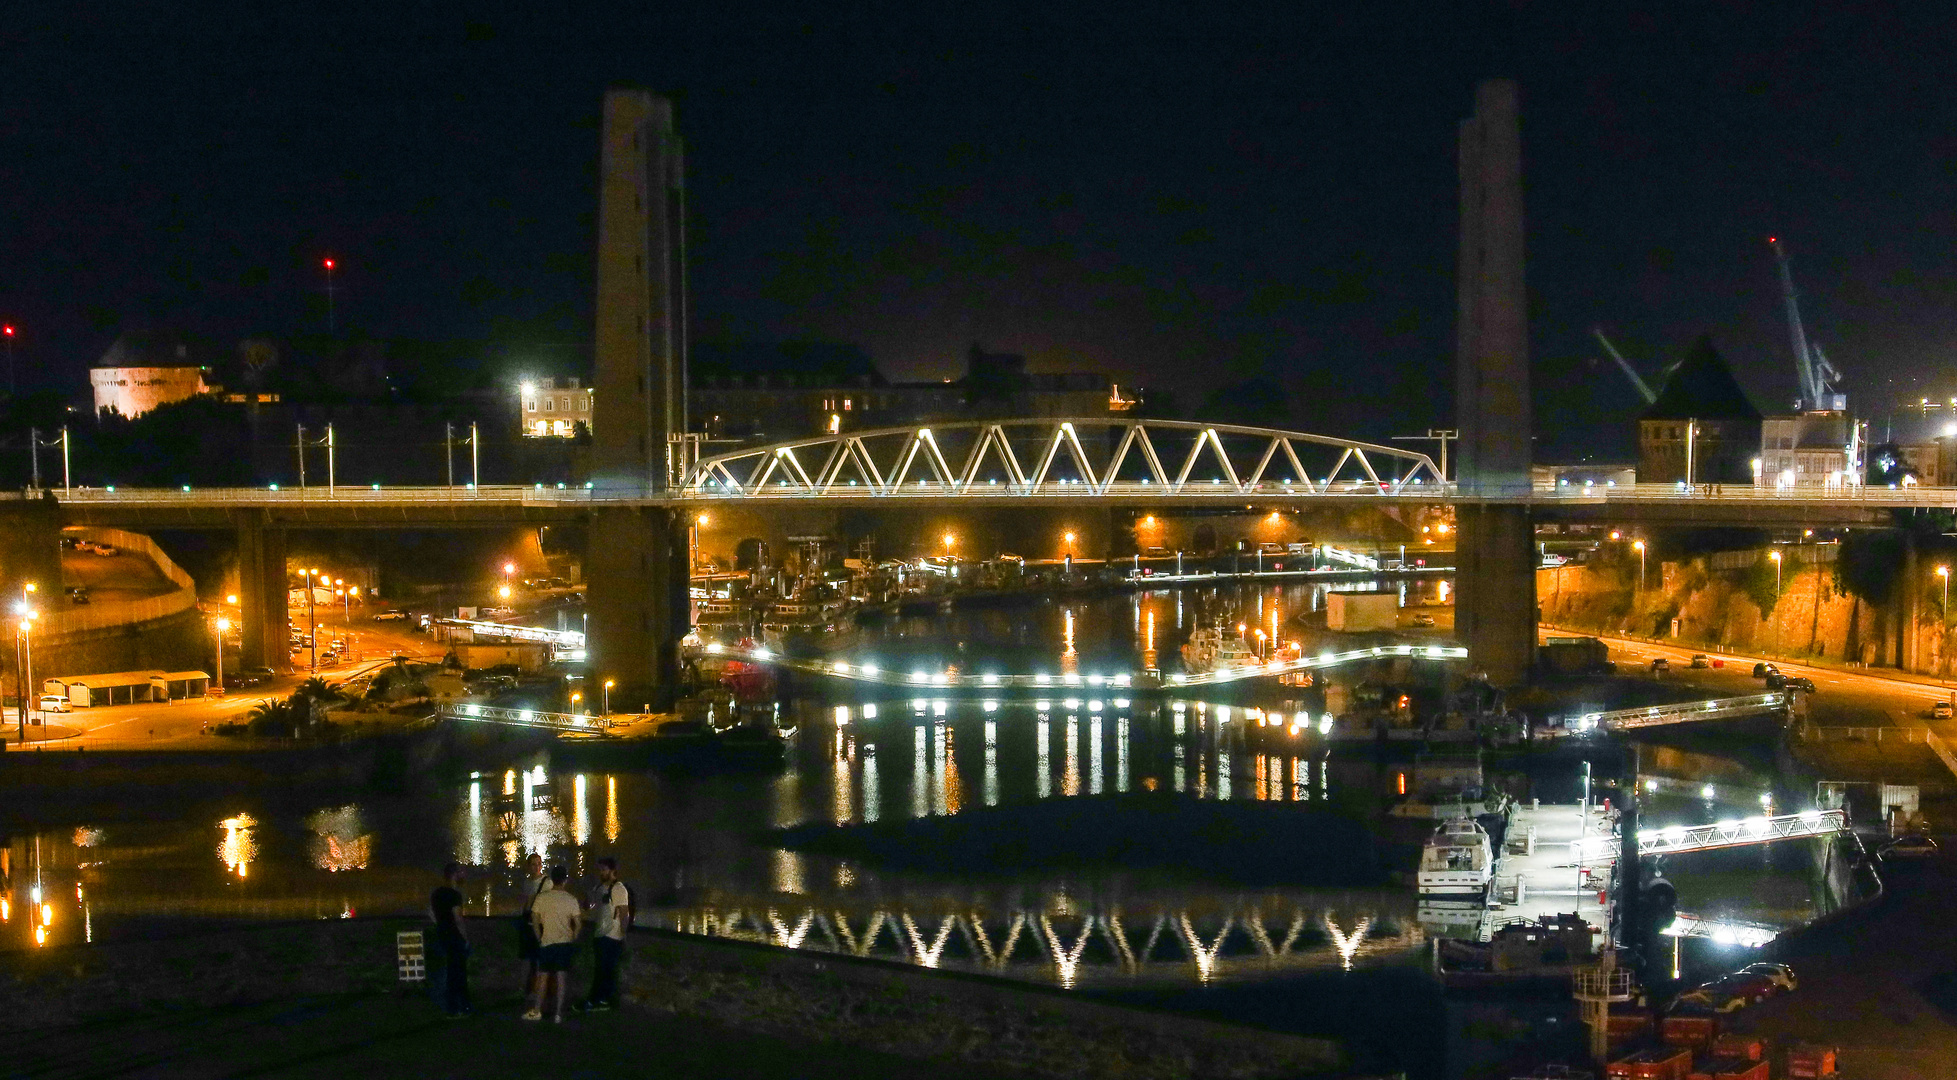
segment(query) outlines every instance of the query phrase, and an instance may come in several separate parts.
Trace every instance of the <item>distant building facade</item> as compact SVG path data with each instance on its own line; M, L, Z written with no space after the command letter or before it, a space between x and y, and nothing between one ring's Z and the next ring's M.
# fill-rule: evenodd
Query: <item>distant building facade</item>
M1130 411L1140 402L1139 390L1125 390L1105 375L1092 373L1028 373L1023 355L987 353L973 346L964 379L922 383L890 383L862 357L821 356L808 363L696 364L690 392L691 426L715 442L753 444L866 429L952 422L957 420L1038 417L1092 417Z
M1854 422L1845 412L1829 410L1770 416L1762 419L1758 482L1765 486L1780 488L1803 487L1836 487L1857 482L1850 464Z
M120 335L89 372L95 413L110 410L131 419L164 405L221 389L210 384L211 358L203 346L187 337L165 333L135 332Z
M1652 405L1648 407L1639 420L1639 462L1636 476L1640 483L1754 483L1754 464L1760 446L1762 418L1706 336L1702 336L1690 349Z
M95 411L112 410L126 418L135 418L161 405L198 396L210 390L205 380L208 369L195 366L179 367L97 367L89 369Z
M519 418L521 435L532 438L569 438L577 434L581 425L587 433L591 428L593 396L593 388L581 385L578 377L563 379L564 385L559 387L557 378L543 378L521 383Z

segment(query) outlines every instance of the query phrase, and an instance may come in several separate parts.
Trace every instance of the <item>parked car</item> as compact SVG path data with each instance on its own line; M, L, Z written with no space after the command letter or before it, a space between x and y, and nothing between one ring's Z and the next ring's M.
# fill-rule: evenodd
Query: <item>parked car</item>
M1671 665L1669 659L1665 657L1656 657L1650 663L1650 670L1654 673L1664 673L1671 671Z
M1798 980L1794 972L1788 965L1777 963L1757 963L1747 965L1740 969L1740 973L1758 976L1773 982L1783 992L1791 992L1797 988Z
M1804 676L1783 676L1781 680L1783 689L1795 690L1811 694L1816 693L1818 689L1812 679Z
M1710 658L1704 654L1695 654L1690 658L1689 667L1693 669L1705 669L1710 668L1711 664Z
M1765 662L1757 662L1752 671L1752 677L1757 678L1764 679L1778 670L1773 664Z
M1158 545L1145 547L1141 553L1147 557L1167 557L1172 554L1166 547Z
M1420 612L1413 615L1410 621L1412 626L1417 627L1433 627L1436 625L1434 617L1430 614L1424 612Z
M1938 846L1934 840L1926 836L1914 835L1905 835L1889 842L1877 850L1877 858L1884 862L1921 861L1935 858L1938 852Z
M43 712L67 713L73 711L70 701L66 696L58 695L43 695L38 699L37 710Z
M244 687L262 685L271 681L274 677L274 673L270 667L255 667L242 669L232 678L233 685Z
M76 549L79 542L78 538L64 535L59 538L59 548L63 550L72 550Z
M66 593L71 603L75 605L86 605L91 603L90 594L88 588L83 586L72 586L67 589Z
M1674 1012L1708 1012L1716 1014L1731 1013L1776 995L1782 990L1776 982L1764 976L1744 973L1734 973L1700 985L1676 997L1671 1007Z
M1788 677L1775 669L1764 676L1764 684L1767 689L1776 690L1785 688L1788 682Z
M410 614L405 609L391 608L377 613L372 616L372 621L404 621L410 619Z
M1957 716L1957 708L1949 699L1933 703L1930 714L1932 719L1951 719Z
M114 556L119 553L117 548L112 545L106 544L98 544L94 546L94 553L99 556L106 557Z

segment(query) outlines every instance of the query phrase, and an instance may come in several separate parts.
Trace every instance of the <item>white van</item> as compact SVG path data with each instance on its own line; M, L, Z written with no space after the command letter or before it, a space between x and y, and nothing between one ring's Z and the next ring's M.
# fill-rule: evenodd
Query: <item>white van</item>
M67 713L72 711L69 699L65 696L55 695L42 695L37 706L38 711L47 712Z

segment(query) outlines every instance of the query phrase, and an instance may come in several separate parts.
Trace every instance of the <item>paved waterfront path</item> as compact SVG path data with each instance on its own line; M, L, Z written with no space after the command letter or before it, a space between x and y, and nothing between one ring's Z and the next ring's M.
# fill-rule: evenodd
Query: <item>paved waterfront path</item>
M332 1078L379 1076L452 1077L534 1076L631 1078L760 1077L783 1080L800 1077L933 1078L957 1080L1002 1074L953 1063L919 1061L877 1052L733 1031L631 1005L616 1013L568 1016L564 1025L521 1021L515 997L489 1002L482 1013L461 1021L445 1021L424 997L359 995L297 997L245 1007L226 1007L30 1034L12 1041L5 1075L50 1080L108 1077L181 1078L233 1077Z

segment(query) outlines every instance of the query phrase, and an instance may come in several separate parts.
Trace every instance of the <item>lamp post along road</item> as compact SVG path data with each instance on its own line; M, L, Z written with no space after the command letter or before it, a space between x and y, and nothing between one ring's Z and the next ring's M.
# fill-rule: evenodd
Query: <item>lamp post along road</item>
M1776 586L1773 619L1773 631L1774 651L1778 653L1780 644L1779 633L1778 603L1782 593L1782 571L1783 563L1782 554L1778 551L1771 551L1768 556L1774 564L1776 573Z
M230 627L229 619L221 617L214 622L216 647L216 690L220 693L224 692L223 642L224 635Z
M1940 636L1940 656L1945 673L1948 674L1949 660L1947 649L1947 641L1950 622L1949 605L1950 568L1947 564L1938 566L1934 572L1942 579L1943 589L1943 603L1941 613L1941 619L1943 632Z

